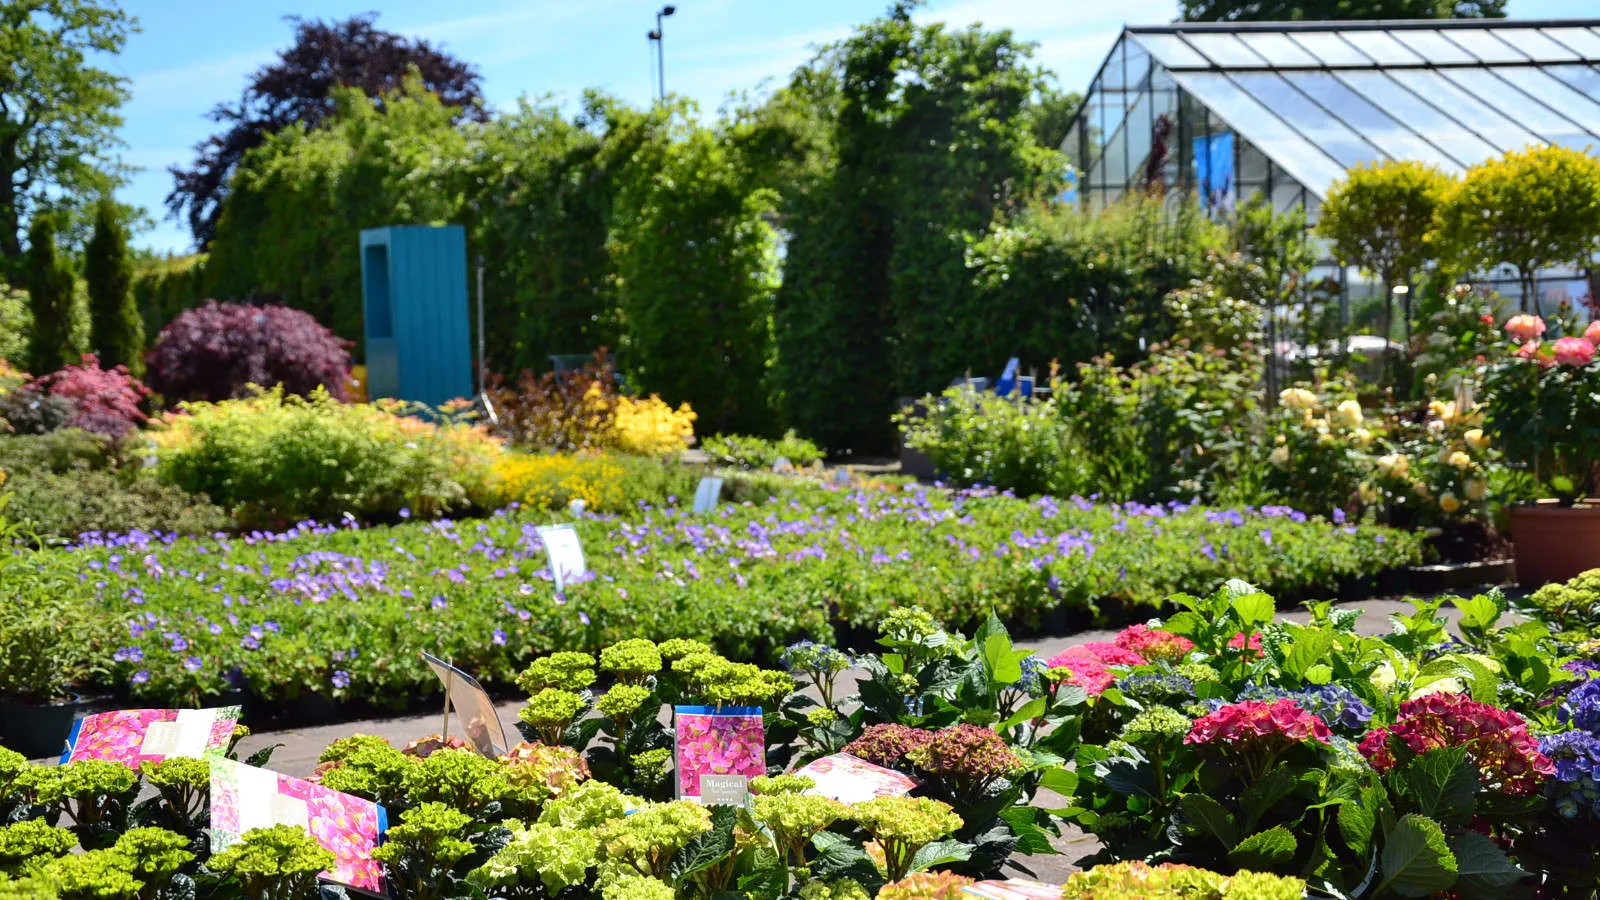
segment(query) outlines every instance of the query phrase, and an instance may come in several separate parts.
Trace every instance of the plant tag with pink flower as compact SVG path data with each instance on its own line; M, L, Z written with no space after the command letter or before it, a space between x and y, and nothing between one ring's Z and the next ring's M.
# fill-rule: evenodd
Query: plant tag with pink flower
M981 881L962 887L964 893L993 900L1061 900L1064 894L1061 886L1023 879L1008 879Z
M317 784L223 758L211 759L211 817L210 840L212 852L216 854L239 842L244 834L252 829L288 825L304 828L321 846L336 856L333 868L320 874L325 879L365 891L382 894L382 865L371 857L387 825L385 809L372 801L337 792Z
M536 532L546 549L550 568L557 592L562 592L568 584L581 578L587 571L585 558L577 532L572 524L563 524L536 527Z
M846 804L861 803L878 797L903 796L918 786L919 782L908 775L858 758L849 754L839 753L812 761L794 773L812 779L816 784L805 793L827 797Z
M499 716L490 697L477 680L464 671L422 650L421 656L443 683L446 694L446 701L458 722L462 723L469 743L483 756L494 759L504 755L509 745ZM448 731L441 731L443 737L448 737Z
M749 800L748 779L766 774L764 726L761 707L676 706L674 755L678 797L710 805L745 805Z
M178 757L199 758L222 755L228 746L242 713L238 706L202 709L153 709L117 710L88 716L75 723L60 760L61 764L88 759L110 760L132 767Z

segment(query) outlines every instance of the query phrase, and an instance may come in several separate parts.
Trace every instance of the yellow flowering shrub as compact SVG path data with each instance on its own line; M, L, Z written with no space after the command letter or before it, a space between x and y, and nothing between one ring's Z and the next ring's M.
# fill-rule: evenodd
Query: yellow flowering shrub
M1386 521L1409 527L1446 524L1481 516L1485 511L1493 449L1483 430L1484 408L1465 393L1453 400L1432 399L1419 423L1409 424L1397 437L1395 451L1379 457L1370 476L1359 486L1364 503L1379 507ZM1429 378L1430 389L1438 387L1435 379Z
M693 424L697 416L686 402L675 409L655 395L646 398L619 397L615 400L611 412L611 429L616 450L643 455L662 455L678 452L690 446L694 438Z
M620 512L636 508L640 501L663 506L672 497L693 496L697 474L688 469L637 456L585 452L574 454L507 454L494 465L492 491L499 507L515 503L534 508L563 509L574 500L582 500L588 512Z
M1305 512L1326 514L1334 510L1353 511L1357 505L1357 484L1370 467L1370 449L1383 430L1369 419L1354 396L1354 385L1347 381L1328 381L1323 383L1298 385L1280 391L1278 409L1272 413L1272 447L1267 453L1266 484L1280 501Z

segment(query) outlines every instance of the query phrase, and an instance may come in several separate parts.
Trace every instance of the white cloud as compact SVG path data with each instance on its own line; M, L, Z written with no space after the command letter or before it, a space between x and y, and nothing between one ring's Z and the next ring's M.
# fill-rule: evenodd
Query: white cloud
M160 109L180 109L186 111L195 109L197 98L213 98L205 101L206 107L239 94L248 75L272 60L276 52L269 46L214 59L202 60L171 68L135 74L131 76L133 92L129 105L130 112L146 113Z

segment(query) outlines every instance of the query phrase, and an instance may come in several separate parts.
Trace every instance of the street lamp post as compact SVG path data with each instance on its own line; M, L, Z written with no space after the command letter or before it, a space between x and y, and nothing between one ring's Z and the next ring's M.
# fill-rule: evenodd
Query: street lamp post
M665 96L664 71L664 54L663 23L664 18L672 16L676 11L674 5L665 5L656 14L656 28L647 35L648 39L656 45L658 68L658 102L664 102Z

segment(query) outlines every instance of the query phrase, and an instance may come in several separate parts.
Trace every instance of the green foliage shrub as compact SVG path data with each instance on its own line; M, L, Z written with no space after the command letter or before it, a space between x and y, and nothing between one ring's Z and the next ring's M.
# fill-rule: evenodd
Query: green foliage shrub
M13 494L7 514L25 531L43 542L71 541L88 532L119 533L132 532L206 535L234 529L234 522L224 510L209 502L205 496L160 483L147 473L97 470L74 470L63 473L45 472L14 475L7 484Z
M90 304L91 350L108 370L123 365L136 377L143 375L145 338L144 326L132 292L133 266L129 257L128 234L117 205L107 197L97 204L92 235L85 249L85 277Z
M26 365L33 373L40 374L51 372L76 360L78 356L73 341L75 277L69 261L62 256L58 247L56 225L53 213L43 212L36 216L30 227L25 269L32 324Z
M27 361L26 354L32 322L28 296L26 292L0 281L0 361L5 361L14 366L24 365Z
M335 522L347 514L363 519L411 514L428 518L449 512L493 508L492 466L505 451L480 428L463 423L422 421L397 404L341 404L319 389L308 397L286 396L276 388L249 399L182 405L180 413L166 415L152 435L160 453L156 472L161 480L195 494L206 494L245 524L283 524L311 517Z
M797 468L808 466L825 458L824 452L811 441L798 436L791 428L780 439L772 440L756 436L731 434L719 434L704 439L701 444L703 450L719 463L744 469L771 470L779 459L786 459Z

